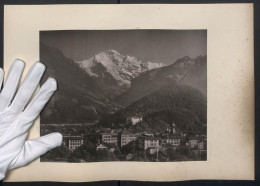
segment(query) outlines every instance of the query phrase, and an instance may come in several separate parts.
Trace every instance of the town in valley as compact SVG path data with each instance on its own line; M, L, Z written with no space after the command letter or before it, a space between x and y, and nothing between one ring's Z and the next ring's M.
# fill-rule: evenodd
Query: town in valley
M51 130L56 131L58 127L62 133L63 131L63 141L61 147L46 154L42 159L42 161L46 160L68 162L80 162L107 161L176 161L186 161L190 160L195 161L202 161L207 159L207 140L206 135L188 135L187 133L183 133L177 130L174 122L169 129L168 127L164 133L145 131L138 131L123 129L100 128L93 125L86 125L82 124L74 125L50 125L42 126L42 133L49 133ZM141 117L129 117L127 121L132 125L135 125L143 121ZM86 133L82 133L78 136L78 132L83 131L85 127Z

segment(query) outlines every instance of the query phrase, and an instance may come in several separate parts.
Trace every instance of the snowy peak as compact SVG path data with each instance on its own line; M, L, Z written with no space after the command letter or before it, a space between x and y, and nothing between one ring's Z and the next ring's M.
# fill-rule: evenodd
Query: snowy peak
M117 51L112 49L113 50L108 50L108 52L113 53L118 55L122 55Z
M149 70L157 68L160 68L166 66L164 63L159 63L145 62L143 65Z
M125 86L129 87L132 79L136 77L141 73L155 68L159 68L165 66L165 65L161 63L143 62L139 60L134 57L126 55L123 55L118 52L114 50L109 50L105 52L101 52L95 55L89 59L77 62L80 68L84 69L90 76L98 78L102 77L102 79L109 77L113 76L111 77L116 81L119 86Z

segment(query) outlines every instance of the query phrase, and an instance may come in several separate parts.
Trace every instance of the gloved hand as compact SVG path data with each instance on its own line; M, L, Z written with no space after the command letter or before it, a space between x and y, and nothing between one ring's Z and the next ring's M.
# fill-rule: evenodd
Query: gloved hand
M46 67L41 62L36 62L30 70L19 89L17 91L17 87L25 64L20 60L15 60L10 69L6 82L0 94L0 180L4 178L7 171L20 167L25 165L52 149L62 144L62 135L59 133L54 133L34 139L26 141L29 129L43 108L46 103L57 89L56 79L50 78L42 85L40 89L31 101L29 103L29 100L37 87ZM0 67L0 88L3 80L3 71Z

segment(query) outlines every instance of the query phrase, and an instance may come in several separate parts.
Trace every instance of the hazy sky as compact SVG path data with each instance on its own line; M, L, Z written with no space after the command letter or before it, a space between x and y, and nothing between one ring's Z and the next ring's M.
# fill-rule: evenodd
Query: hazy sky
M45 44L59 49L63 52L65 56L77 61L87 59L103 51L113 49L124 55L133 56L143 61L159 62L169 64L180 58L185 56L196 57L200 55L206 55L207 49L207 30L103 30L89 30L83 31L40 31L40 41Z

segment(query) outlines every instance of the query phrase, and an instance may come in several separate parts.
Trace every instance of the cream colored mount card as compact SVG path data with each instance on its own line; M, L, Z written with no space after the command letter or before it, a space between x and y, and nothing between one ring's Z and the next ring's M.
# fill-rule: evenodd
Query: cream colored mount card
M49 30L107 30L130 29L149 29L182 30L207 29L207 161L163 162L107 162L85 163L66 163L42 162L38 159L25 167L10 172L4 181L53 181L76 182L107 180L133 180L156 181L169 181L203 179L219 179L254 180L254 71L253 48L253 4L211 4L189 5L156 4L156 5L25 5L4 5L4 67L7 72L14 59L19 58L27 62L25 72L31 67L34 62L39 60L39 32ZM31 130L29 138L34 138L40 136L40 127L38 118Z

